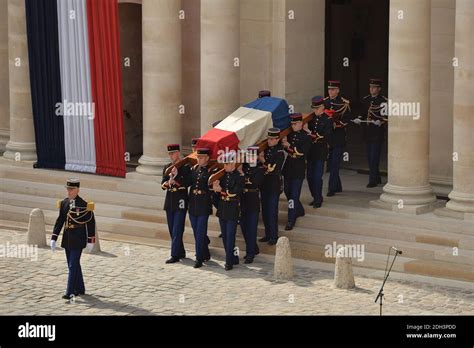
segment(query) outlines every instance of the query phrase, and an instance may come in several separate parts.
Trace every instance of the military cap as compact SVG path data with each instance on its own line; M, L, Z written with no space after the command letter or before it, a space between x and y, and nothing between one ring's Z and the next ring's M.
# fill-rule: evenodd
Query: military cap
M334 80L329 80L328 83L328 88L340 88L340 81Z
M199 148L195 151L197 151L197 155L210 155L210 149L208 148Z
M66 188L79 188L80 186L80 180L77 178L72 178L68 179L66 184Z
M168 144L167 147L168 154L169 153L177 151L180 151L180 145L178 144Z
M198 141L199 141L199 138L192 138L191 141L191 147L195 147L196 146Z
M381 87L382 84L382 80L377 78L371 78L369 81L369 86L374 87Z
M321 96L316 96L312 98L311 108L316 108L324 104L324 98Z
M300 113L294 113L290 115L291 123L302 121L303 121L303 115Z
M267 133L268 138L279 138L280 134L280 129L278 128L270 128L268 131L268 135Z
M260 92L259 90L258 98L269 97L271 97L271 91L267 90L261 90Z

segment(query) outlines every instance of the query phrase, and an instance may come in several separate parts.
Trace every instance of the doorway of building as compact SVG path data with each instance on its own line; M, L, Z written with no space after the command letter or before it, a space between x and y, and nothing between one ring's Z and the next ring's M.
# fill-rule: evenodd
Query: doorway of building
M326 80L341 80L341 95L351 101L351 109L355 115L362 115L361 99L368 94L368 79L373 78L380 78L384 80L382 94L387 95L388 65L389 8L389 0L326 0L326 50L325 73ZM347 129L347 151L349 155L349 161L343 163L343 167L365 172L368 168L362 130L361 126L350 125ZM387 145L385 141L382 153L380 167L381 171L386 171L387 165Z
M125 135L125 149L127 157L127 170L131 170L138 165L138 160L143 152L143 108L142 77L142 5L138 3L131 3L121 2L119 6L120 40L122 63L122 79L123 111Z

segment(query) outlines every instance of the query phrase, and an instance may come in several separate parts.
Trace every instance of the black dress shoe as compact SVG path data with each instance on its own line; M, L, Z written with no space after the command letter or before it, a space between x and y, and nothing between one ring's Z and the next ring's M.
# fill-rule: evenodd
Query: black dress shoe
M277 240L269 240L267 244L271 246L276 245L277 244Z
M377 187L378 184L374 182L371 183L370 181L366 186L368 188L372 188Z
M313 205L314 204L314 200L312 200L309 204L309 205Z
M179 258L173 257L171 257L164 263L169 264L175 263L179 262Z
M268 242L270 239L267 237L263 237L258 240L260 242Z
M320 208L322 205L322 203L315 203L314 205L313 203L313 208Z
M254 258L252 257L246 257L244 263L245 264L249 264L253 263Z
M69 295L66 294L62 296L62 299L65 299L70 300L71 299L73 295L71 295L73 294Z
M73 296L78 296L85 295L85 292L78 292L73 294L75 295Z
M225 264L225 270L228 271L233 269L233 266L231 265Z
M327 193L327 197L331 197L335 195L335 192L331 191L328 191Z
M292 223L288 222L285 227L285 230L288 231L293 229L294 223Z
M200 261L195 261L195 263L193 267L195 268L199 268L203 266L203 263Z
M208 255L208 256L204 258L204 262L207 262L211 260L211 255Z

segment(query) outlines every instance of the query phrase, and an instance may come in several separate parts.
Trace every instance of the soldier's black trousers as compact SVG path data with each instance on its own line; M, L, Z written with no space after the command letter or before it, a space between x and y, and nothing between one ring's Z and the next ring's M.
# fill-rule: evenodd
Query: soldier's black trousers
M284 177L284 190L286 197L288 201L288 222L294 224L299 216L303 216L305 212L304 208L300 200L301 191L302 187L303 179L298 179Z
M252 258L255 256L257 248L257 229L259 217L259 213L255 212L255 213L246 214L241 217L240 223L246 246L246 254L247 258Z
M382 144L381 142L367 142L367 154L369 169L369 183L373 183L377 184L379 182L380 178L379 166Z
M223 244L225 249L226 257L226 264L230 265L239 264L239 258L238 253L235 249L235 243L237 224L237 220L225 220L219 217L219 221L222 235Z
M323 202L322 190L323 184L324 164L324 160L312 160L307 162L307 179L309 188L312 196L314 200L314 203L319 204Z
M278 210L279 198L280 194L279 191L262 191L261 197L262 209L262 215L264 223L265 229L265 237L270 240L276 241L278 238Z
M69 271L68 276L66 295L70 296L71 295L81 293L85 293L85 289L81 267L80 262L81 255L82 253L82 249L77 249L73 250L69 249L65 249L68 266Z
M208 242L209 240L207 236L208 223L209 215L196 216L189 214L189 216L195 240L196 260L202 262L207 258L209 258L210 254L208 246Z
M330 163L329 161L330 173L328 187L328 191L333 192L342 192L342 184L339 173L340 165L343 158L344 146L336 146L332 148Z
M182 210L170 211L167 210L166 212L169 231L171 238L171 256L177 258L185 258L185 251L183 243L183 237L185 222L186 214L186 210Z

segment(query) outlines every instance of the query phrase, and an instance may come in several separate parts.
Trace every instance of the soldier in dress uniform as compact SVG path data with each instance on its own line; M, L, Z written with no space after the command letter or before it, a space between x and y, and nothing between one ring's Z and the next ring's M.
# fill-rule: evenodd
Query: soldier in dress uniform
M189 165L186 164L177 169L174 165L181 160L180 148L179 144L168 144L167 149L171 162L163 170L163 175L161 185L162 189L167 191L164 206L164 210L166 211L168 227L171 239L171 256L165 263L175 263L186 256L183 241L183 235L184 231L186 214L188 206L188 188L191 183L191 174ZM169 175L164 175L168 167L173 167Z
M292 230L298 217L305 215L304 207L301 203L300 198L302 184L305 177L306 167L306 157L311 145L311 139L303 129L303 117L301 113L290 114L292 131L282 140L282 144L285 150L288 154L283 168L284 184L284 191L288 201L288 221L285 230Z
M226 257L225 270L231 270L233 266L239 263L238 253L235 250L235 243L236 231L240 213L240 200L244 187L244 176L236 170L236 154L233 152L228 152L223 155L221 160L224 164L225 173L220 180L213 181L213 189L219 198L217 211Z
M381 178L379 170L379 166L381 150L385 137L386 125L388 121L387 115L382 115L383 104L387 102L387 98L381 94L382 80L373 78L369 80L369 95L363 98L362 103L363 103L365 116L353 120L353 123L360 124L364 121L366 128L364 133L367 144L367 156L369 168L369 183L367 184L367 188L372 188L381 183Z
M271 97L271 91L267 90L263 90L259 91L258 97L259 99L265 97Z
M313 200L310 204L315 208L320 208L323 202L322 189L323 184L324 164L328 156L328 140L332 131L332 124L328 116L324 110L324 98L320 96L316 96L312 98L311 108L314 110L314 118L307 124L305 124L304 129L310 136L312 141L312 144L309 151L307 163L307 179L309 187Z
M279 143L280 129L276 128L269 128L268 133L267 142L268 146L264 151L259 154L259 160L262 165L264 173L263 181L261 187L262 215L265 228L265 236L259 239L259 242L268 242L269 245L275 245L278 238L278 208L279 198L282 191L281 172L285 157L283 146Z
M80 261L82 250L87 247L87 251L91 251L95 242L96 228L94 213L94 203L85 201L79 195L80 181L74 178L68 180L66 185L68 197L61 201L56 202L59 210L59 215L55 223L51 239L51 249L55 252L57 239L64 225L64 230L61 247L65 249L69 272L66 292L63 296L64 299L70 299L71 297L85 294L85 289L82 271Z
M191 169L191 185L189 195L189 216L195 239L196 260L193 268L198 268L202 267L203 263L211 258L208 246L209 240L207 236L208 222L209 217L212 213L212 193L209 188L208 181L211 174L208 165L210 152L210 148L197 148L197 164Z
M248 264L252 263L255 256L260 252L257 243L257 231L260 209L260 188L264 175L262 167L258 162L258 154L259 148L256 146L252 146L247 149L246 156L246 162L239 168L239 172L244 175L245 184L241 199L241 218L240 223L246 246L246 252L244 263Z
M329 139L330 151L328 162L328 165L330 174L327 197L335 196L335 193L342 192L342 183L339 174L340 163L341 163L346 142L346 134L345 127L349 124L352 119L352 115L349 100L343 98L339 95L340 91L340 81L328 81L328 92L329 96L325 98L324 103L325 109L330 111L329 115L333 125L333 131Z

